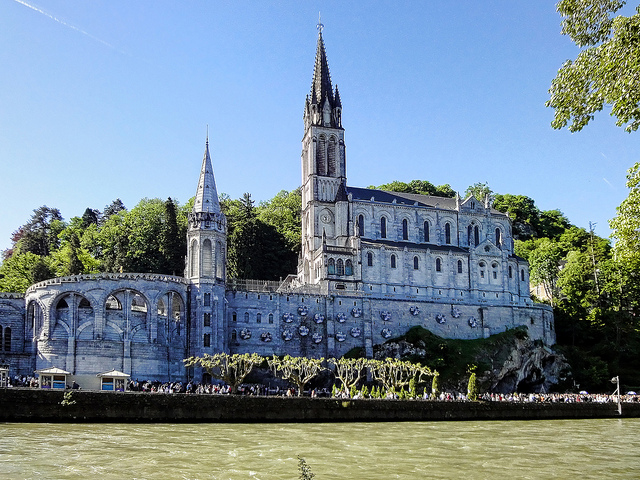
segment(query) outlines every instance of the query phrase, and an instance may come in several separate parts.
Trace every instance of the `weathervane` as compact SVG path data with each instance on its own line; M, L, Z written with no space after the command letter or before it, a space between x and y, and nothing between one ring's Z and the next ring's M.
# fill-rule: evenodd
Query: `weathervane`
M317 28L320 34L321 34L324 27L324 26L321 22L321 15L319 11L319 20L317 26Z

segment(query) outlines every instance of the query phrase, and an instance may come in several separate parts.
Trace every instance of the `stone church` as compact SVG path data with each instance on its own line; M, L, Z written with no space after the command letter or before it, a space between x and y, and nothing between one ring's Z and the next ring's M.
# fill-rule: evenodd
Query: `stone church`
M302 249L297 273L280 282L226 279L226 219L221 210L207 140L187 235L188 247L184 277L143 273L81 275L51 279L32 285L25 294L0 293L0 364L8 367L10 375L27 375L53 367L69 373L81 385L91 385L96 376L111 369L141 380L179 381L203 379L200 371L186 371L181 360L193 355L221 352L338 357L357 347L371 357L374 345L403 334L417 324L443 337L465 339L483 338L524 324L532 337L552 345L555 341L553 312L549 306L531 302L528 263L514 254L511 221L484 199L435 197L352 187L347 184L345 135L340 94L332 85L321 29L318 38L311 90L304 103L304 134L302 142Z

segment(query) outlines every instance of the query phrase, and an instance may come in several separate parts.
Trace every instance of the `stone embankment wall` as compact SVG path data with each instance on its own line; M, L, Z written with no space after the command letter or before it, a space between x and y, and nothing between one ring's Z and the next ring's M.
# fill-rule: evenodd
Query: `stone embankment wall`
M431 421L454 420L530 420L596 418L619 418L616 403L520 403L498 402L453 402L370 400L344 400L324 398L301 398L125 393L72 391L71 405L62 405L64 392L9 388L0 390L0 421L21 422L248 422L347 422L370 421ZM640 417L640 403L622 403L622 417Z

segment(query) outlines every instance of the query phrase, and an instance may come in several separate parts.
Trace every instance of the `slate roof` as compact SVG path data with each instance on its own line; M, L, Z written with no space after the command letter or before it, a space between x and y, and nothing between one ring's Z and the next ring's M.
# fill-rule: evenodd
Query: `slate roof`
M390 247L402 249L406 247L410 249L415 249L448 252L450 251L454 253L468 253L468 249L467 249L452 245L440 245L425 243L415 243L404 241L395 241L384 239L371 239L361 238L361 243L362 247L366 247L367 245L376 246L382 245Z

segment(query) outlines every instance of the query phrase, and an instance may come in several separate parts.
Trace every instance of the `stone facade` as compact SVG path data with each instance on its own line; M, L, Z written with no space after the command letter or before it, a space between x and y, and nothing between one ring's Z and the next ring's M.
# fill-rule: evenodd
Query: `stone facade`
M114 368L141 380L183 381L192 376L200 380L202 371L186 371L181 360L189 356L220 352L337 357L357 347L371 357L373 347L418 325L446 338L472 339L484 337L525 324L531 338L555 344L553 309L530 301L528 263L514 254L511 221L483 199L434 197L351 187L347 185L345 141L340 94L331 82L323 39L320 31L311 92L305 102L302 150L302 251L297 273L280 283L226 279L226 220L219 204L207 138L207 142L187 235L188 248L184 277L148 274L118 274L84 275L48 280L31 286L25 295L0 294L0 364L8 364L11 376L54 366L70 372L79 383Z

